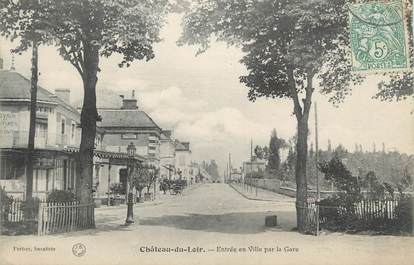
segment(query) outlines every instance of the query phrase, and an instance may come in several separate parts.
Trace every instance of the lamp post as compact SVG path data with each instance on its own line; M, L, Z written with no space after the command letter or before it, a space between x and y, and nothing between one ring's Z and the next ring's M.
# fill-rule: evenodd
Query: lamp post
M179 168L177 172L179 176L179 179L181 182L182 178L182 173L181 169L180 170Z
M136 150L136 148L132 141L127 147L128 161L128 166L127 187L127 215L125 224L128 225L134 223L133 212L133 196L131 186L132 188L131 181L132 175L134 168L134 158Z

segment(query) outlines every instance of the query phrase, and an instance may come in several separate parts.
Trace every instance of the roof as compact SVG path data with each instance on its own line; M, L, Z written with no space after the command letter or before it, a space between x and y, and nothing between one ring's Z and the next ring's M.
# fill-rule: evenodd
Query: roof
M163 140L172 141L172 131L170 130L162 130L162 132L160 136L160 140Z
M102 121L98 123L98 126L106 128L111 127L117 127L138 128L153 128L157 129L161 131L161 129L148 115L148 114L143 111L139 110L123 109L98 109L98 114L102 117Z
M178 151L190 151L189 144L188 142L181 142L177 140L175 142L175 150Z
M163 133L161 133L160 138L160 140L170 140L170 138L166 138L168 137Z
M30 80L25 77L18 72L10 71L0 71L0 100L7 100L14 101L12 100L30 101L31 96L30 93L31 88L31 84ZM40 86L37 86L37 102L44 102L52 104L57 104L68 108L72 111L79 113L75 108L70 105L66 103L61 99L52 93Z

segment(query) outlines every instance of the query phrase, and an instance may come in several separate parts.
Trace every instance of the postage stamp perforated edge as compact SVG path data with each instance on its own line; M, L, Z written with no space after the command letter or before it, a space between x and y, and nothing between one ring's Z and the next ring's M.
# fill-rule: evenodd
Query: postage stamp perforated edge
M414 72L414 58L411 57L410 49L414 49L414 43L410 43L409 38L409 31L408 27L410 16L413 16L413 7L409 0L395 0L371 1L355 0L349 2L349 6L356 5L378 3L385 3L383 4L400 2L402 4L403 24L404 37L405 47L405 53L406 67L402 68L391 68L377 69L355 70L353 66L354 61L352 47L349 45L347 53L348 54L352 72L359 74L370 74L374 75L376 74L395 73ZM351 14L349 10L347 10L348 14L349 37L351 42Z

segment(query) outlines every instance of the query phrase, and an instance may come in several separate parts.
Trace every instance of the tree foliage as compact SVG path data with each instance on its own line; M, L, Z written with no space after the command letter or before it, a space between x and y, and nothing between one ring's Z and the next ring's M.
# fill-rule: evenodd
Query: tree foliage
M277 133L275 129L273 129L271 135L269 144L269 148L267 169L272 172L278 172L280 168L281 160L280 154L280 150L286 147L287 145L285 140L277 136Z
M205 51L209 46L212 39L226 42L230 45L240 46L245 55L240 61L246 66L248 74L239 78L249 89L248 97L252 102L259 97L274 98L290 98L293 103L293 112L296 118L298 126L298 132L296 170L297 200L298 204L306 204L307 196L306 162L307 154L308 122L314 88L314 78L320 78L320 93L331 95L330 100L334 102L341 102L350 92L350 84L361 82L361 77L352 75L346 49L349 45L347 26L348 21L347 0L314 0L310 1L290 0L265 0L261 1L241 0L224 1L220 0L198 0L190 9L185 16L183 22L184 30L178 44L200 45L199 52ZM298 227L299 231L303 233L305 216L297 211Z
M358 179L352 175L352 174L345 166L338 157L334 157L328 162L320 162L319 167L320 171L325 175L325 179L329 180L334 182L335 186L341 191L343 191L350 195L357 196L360 194L360 187L358 183Z
M151 187L156 181L159 175L159 168L155 167L156 166L150 165L141 164L135 166L133 171L131 175L132 186L141 194L142 190L147 187L147 191L148 193Z
M218 166L215 160L211 160L209 161L204 161L202 162L202 166L206 171L214 180L218 180L219 179L219 175Z
M257 158L262 159L266 159L267 161L269 153L269 148L266 146L261 146L257 145L254 149L254 154Z
M375 98L387 101L391 101L395 100L398 101L403 100L414 97L414 57L413 34L413 0L405 0L406 10L405 16L407 19L407 26L409 50L411 69L401 73L397 73L387 74L390 80L381 82L380 81L378 93L376 94Z

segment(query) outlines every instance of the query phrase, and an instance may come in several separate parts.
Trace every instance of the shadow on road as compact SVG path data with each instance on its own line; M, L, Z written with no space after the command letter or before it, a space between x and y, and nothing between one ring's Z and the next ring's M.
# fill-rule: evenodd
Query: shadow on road
M286 211L279 211L277 212L243 212L219 214L214 215L204 214L174 215L166 215L161 217L147 218L140 220L140 225L145 226L161 226L172 227L185 230L199 230L209 232L215 232L233 234L254 234L263 232L266 230L265 223L265 215L278 215L278 225L275 229L282 231L291 231L296 226L295 213Z

